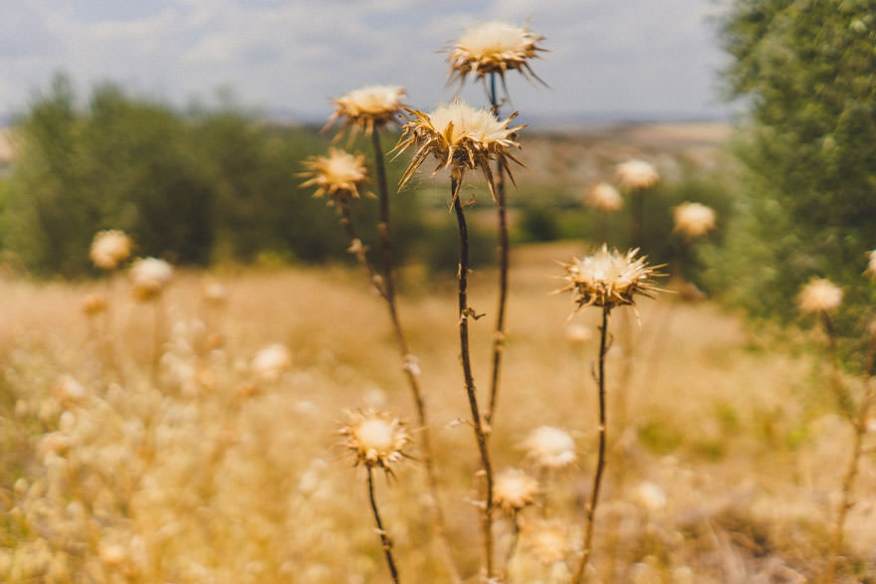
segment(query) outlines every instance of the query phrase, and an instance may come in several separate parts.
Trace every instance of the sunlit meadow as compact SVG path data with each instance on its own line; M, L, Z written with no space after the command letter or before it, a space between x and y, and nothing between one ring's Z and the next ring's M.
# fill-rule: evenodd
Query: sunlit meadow
M208 270L182 269L158 258L135 258L136 242L117 229L96 232L89 257L102 277L92 281L39 283L10 276L0 281L0 503L0 581L15 583L327 583L414 582L707 584L736 583L871 582L876 578L876 544L873 388L840 370L834 319L843 291L824 278L811 281L794 300L816 328L779 331L746 327L742 317L713 301L683 276L700 243L723 226L715 209L693 199L663 210L673 261L658 265L651 259L649 200L663 183L678 183L690 166L708 173L727 161L713 148L672 149L674 127L655 137L598 136L582 142L561 133L532 136L512 111L507 78L514 74L538 85L537 62L546 40L523 26L490 22L467 32L447 50L451 82L483 84L484 106L452 101L424 111L406 104L402 87L373 85L334 99L325 131L338 133L328 154L290 162L289 179L313 189L349 243L350 263L312 267L296 264L220 265ZM421 260L396 266L390 207L414 188L428 189L441 203L434 219L454 225L459 260L446 273L432 274ZM571 204L587 210L592 236L510 245L526 218L505 203L518 190L575 189ZM495 233L493 264L473 267L474 227ZM365 203L378 206L375 241L365 241L357 213ZM398 185L388 182L384 156L405 163Z

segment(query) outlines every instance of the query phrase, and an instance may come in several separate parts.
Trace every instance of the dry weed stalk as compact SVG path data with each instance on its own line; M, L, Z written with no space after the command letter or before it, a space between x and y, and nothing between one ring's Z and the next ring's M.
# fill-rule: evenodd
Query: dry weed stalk
M508 98L505 74L510 70L517 70L528 80L534 80L544 83L531 69L529 61L545 50L537 45L544 38L533 33L525 26L517 26L506 22L492 21L477 26L465 31L456 42L448 58L450 65L449 81L458 80L461 87L470 74L484 82L492 113L499 118L501 106ZM510 258L505 176L508 171L503 159L498 159L496 163L495 180L495 198L497 205L499 251L498 295L492 347L489 406L485 415L486 422L491 428L498 399L503 353L504 355L506 309L508 296L508 274ZM506 97L500 100L497 89L497 78L501 80ZM490 84L486 88L487 78Z
M648 266L645 257L635 258L639 250L635 249L623 255L614 250L610 253L604 244L601 249L582 259L575 259L564 265L567 285L556 292L571 292L576 306L575 312L584 307L595 306L601 308L600 340L597 373L599 418L598 433L599 439L597 465L589 501L585 510L586 520L583 553L573 580L574 584L581 584L592 554L595 518L606 460L606 437L607 431L605 358L609 348L609 317L613 308L635 304L637 294L651 298L658 289L653 284L651 278L659 275L654 267Z
M846 470L843 475L839 505L831 522L829 532L830 537L827 564L823 577L825 583L836 582L837 566L844 540L845 523L849 511L855 504L855 485L859 472L861 458L864 452L864 440L868 431L868 420L876 395L872 379L873 370L876 365L876 330L871 324L868 328L869 339L865 365L862 396L857 402L844 381L841 371L837 346L838 336L831 315L841 306L843 299L843 290L825 278L814 278L804 286L800 293L799 302L801 312L817 315L826 337L828 362L830 366L830 385L840 413L852 425L853 435L852 450Z
M468 303L469 247L468 231L464 208L468 203L461 202L460 191L466 170L480 170L487 180L491 194L496 198L496 187L491 165L495 161L505 166L507 159L515 160L509 149L520 147L514 140L519 127L510 127L511 117L500 121L490 110L474 108L458 100L448 106L441 106L429 113L410 109L397 149L398 153L413 147L415 154L401 180L402 187L429 156L434 157L438 162L435 172L447 168L450 172L450 187L451 205L456 217L459 236L458 291L458 329L464 385L471 413L471 420L480 456L480 471L483 475L482 502L482 531L484 550L484 569L488 580L494 577L492 520L493 516L493 472L489 449L489 425L482 416L472 369L469 341L469 320L480 317Z
M438 482L433 460L430 424L423 391L419 381L420 371L416 356L411 353L401 322L397 306L389 195L385 161L379 133L385 126L398 123L398 114L405 107L402 100L405 95L404 88L393 86L370 86L355 90L335 100L336 109L325 128L339 120L343 120L341 129L335 138L340 137L346 129L351 128L350 141L361 130L371 138L379 202L378 232L381 240L383 274L378 276L366 255L367 248L357 236L347 202L348 195L358 196L357 187L365 181L364 157L358 157L350 165L356 168L347 174L356 177L350 188L340 185L334 190L333 201L339 204L342 224L351 242L350 252L355 254L373 286L386 304L396 343L403 362L403 370L408 383L417 413L421 437L421 459L424 464L430 497L429 504L432 523L443 551L451 580L455 583L461 582L450 543L447 538L445 517L437 486ZM309 164L311 179L303 184L330 184L338 182L330 176L327 165L313 158Z

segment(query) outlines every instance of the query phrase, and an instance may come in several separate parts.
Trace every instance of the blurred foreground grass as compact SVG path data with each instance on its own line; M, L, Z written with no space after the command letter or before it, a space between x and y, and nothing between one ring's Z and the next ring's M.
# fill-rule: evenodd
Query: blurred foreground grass
M180 274L165 296L168 335L162 346L160 376L152 382L149 369L157 311L131 301L126 282L38 285L14 281L0 282L0 434L4 443L0 455L0 580L5 582L356 583L389 581L367 507L364 473L345 458L336 429L345 409L374 405L416 419L383 309L357 272L336 269L279 269L258 271ZM808 582L821 572L826 555L829 509L835 504L851 436L822 396L824 381L809 361L742 330L741 321L708 302L685 303L676 295L639 304L640 327L634 310L617 310L609 368L611 453L594 559L602 582ZM527 465L520 444L533 429L546 424L570 431L578 449L578 464L551 477L550 513L527 509L519 549L509 570L513 582L564 582L563 562L543 563L538 534L552 528L569 552L578 545L595 456L596 415L591 365L596 355L595 316L585 311L568 321L569 298L548 294L560 286L558 261L585 251L575 244L562 243L521 247L513 255L506 370L493 431L493 457L498 469ZM413 266L402 273L401 314L420 365L433 427L433 443L450 534L463 574L475 581L478 559L477 513L471 508L476 452L469 429L452 421L465 416L466 405L458 363L453 282L424 283ZM423 469L413 459L396 467L396 478L377 485L384 521L394 540L402 582L446 581L427 519ZM863 466L858 501L848 518L844 568L857 582L876 577L876 525L872 513L876 468L871 454ZM259 373L252 362L259 349L278 343L290 349L293 364L277 378ZM472 325L476 380L485 388L491 316ZM474 272L471 303L479 312L493 307L492 273ZM95 290L109 294L109 318L90 322L79 308L83 297ZM208 280L222 284L228 296L223 307L205 305L201 289ZM500 553L507 545L511 525L500 519L496 526ZM100 348L109 337L114 342L112 357Z

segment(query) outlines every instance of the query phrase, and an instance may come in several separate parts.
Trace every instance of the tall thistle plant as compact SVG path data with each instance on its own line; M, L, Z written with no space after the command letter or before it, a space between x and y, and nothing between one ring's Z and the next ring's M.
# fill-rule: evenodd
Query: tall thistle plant
M530 31L526 27L499 21L494 21L481 24L465 31L455 43L448 58L450 65L449 82L458 82L461 87L469 76L483 82L492 112L497 118L508 95L505 75L509 71L518 71L526 80L544 83L531 69L529 62L538 56L539 51L545 50L537 45L544 38ZM497 206L499 253L498 265L499 269L498 296L493 339L489 405L485 417L486 422L491 425L497 404L505 339L505 329L510 251L505 176L511 178L503 159L496 159L494 196ZM497 80L501 82L506 98L500 98L497 87Z
M489 448L489 426L482 414L483 408L478 398L472 367L469 340L469 321L479 317L468 302L469 244L467 224L464 210L468 203L462 201L460 195L462 184L467 171L479 171L484 175L492 195L496 199L496 179L491 167L494 162L507 169L508 161L518 162L511 151L520 146L514 139L522 126L510 126L513 115L501 121L488 109L476 109L457 99L453 104L439 107L429 113L409 109L396 150L400 153L412 149L415 153L401 180L401 186L407 183L418 169L431 157L438 161L434 171L448 170L450 174L450 193L451 205L456 217L459 236L458 291L458 329L464 386L471 412L471 420L480 457L480 474L483 478L481 492L481 517L484 565L487 579L491 579L495 572L493 553L493 471Z
M633 250L623 255L614 250L610 252L604 244L598 251L581 259L574 258L564 265L567 284L557 292L570 292L576 305L575 311L592 306L601 309L600 339L596 380L598 387L598 457L593 484L585 512L586 520L583 553L573 580L574 584L581 584L592 555L595 519L606 461L607 429L605 360L610 344L609 328L611 311L618 307L635 305L637 296L652 297L657 290L650 279L659 275L655 268L648 265L645 257L636 257L638 250Z

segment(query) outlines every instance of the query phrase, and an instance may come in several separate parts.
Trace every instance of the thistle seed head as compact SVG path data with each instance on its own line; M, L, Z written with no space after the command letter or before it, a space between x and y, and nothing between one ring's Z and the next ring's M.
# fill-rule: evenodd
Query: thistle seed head
M799 302L800 310L805 313L828 313L837 309L842 304L843 296L843 290L829 280L824 278L813 278L802 288L799 298Z
M130 238L123 232L119 230L105 230L97 233L94 237L91 245L89 254L90 258L97 268L108 270L113 270L117 268L119 264L130 256L132 244Z
M624 255L615 250L609 251L604 244L598 251L581 259L573 258L569 263L563 264L566 271L564 278L569 284L556 291L559 293L568 291L572 292L574 301L577 305L576 311L583 307L594 306L610 309L618 306L635 304L635 295L651 297L659 290L653 284L650 278L663 275L655 271L658 267L652 267L647 265L645 256L636 258L639 249L634 249Z
M388 412L377 411L369 408L356 410L347 412L348 422L340 427L339 434L345 437L344 445L355 457L355 465L363 465L369 468L379 467L391 474L390 465L400 460L405 456L403 450L411 439L403 421Z
M538 481L523 470L512 468L504 471L496 476L493 494L494 503L507 513L511 514L517 512L534 503L534 498L539 489Z
M659 175L656 170L650 163L641 160L633 159L618 165L616 174L618 182L622 188L633 190L641 190L649 188L655 185L659 182Z
M314 197L319 198L327 194L330 198L329 205L336 201L351 198L359 198L359 188L364 185L366 178L365 156L361 154L352 154L338 148L330 148L328 156L316 156L308 158L304 163L307 171L299 174L302 178L309 178L300 187L317 186Z
M449 82L458 81L461 85L470 74L478 80L490 74L498 74L504 82L506 71L517 70L529 81L536 80L543 83L531 69L529 61L538 57L538 52L546 50L537 44L545 38L530 31L527 27L499 21L492 21L478 25L467 30L459 37L450 51L448 59L450 66Z
M397 123L397 117L405 107L403 100L406 95L405 89L399 86L372 85L354 90L339 98L332 100L336 108L325 127L329 127L339 120L343 120L339 135L351 127L351 139L361 130L368 136L376 129L392 123Z
M699 237L714 229L716 225L716 214L715 210L703 204L691 202L687 202L677 206L673 209L674 223L674 231L680 233L685 239L689 241Z

